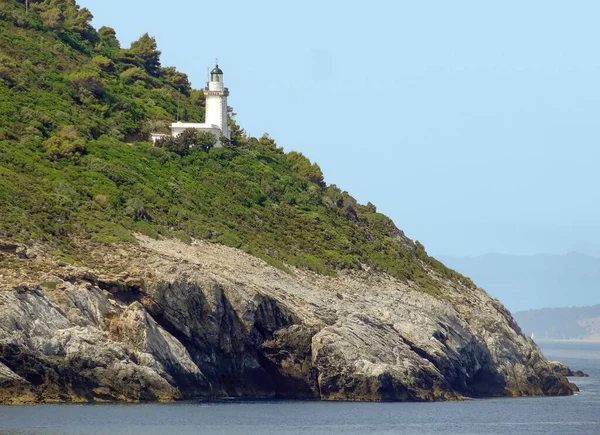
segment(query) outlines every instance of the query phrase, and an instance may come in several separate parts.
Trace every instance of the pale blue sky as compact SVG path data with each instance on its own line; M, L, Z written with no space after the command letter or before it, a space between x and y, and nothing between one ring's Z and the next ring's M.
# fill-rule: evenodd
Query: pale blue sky
M335 183L364 203L371 201L413 239L419 239L432 254L475 255L493 251L513 254L583 252L600 256L599 160L600 76L600 1L507 0L368 1L225 1L79 0L95 14L94 26L113 26L124 47L147 31L157 38L164 65L173 65L189 75L195 87L203 87L207 69L218 55L231 94L229 102L238 114L238 121L253 136L268 132L287 150L297 150L319 163L329 183Z

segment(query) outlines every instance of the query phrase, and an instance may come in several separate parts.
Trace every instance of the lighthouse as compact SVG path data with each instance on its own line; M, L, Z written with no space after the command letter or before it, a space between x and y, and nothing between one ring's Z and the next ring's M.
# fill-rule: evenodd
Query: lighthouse
M217 63L215 67L210 74L210 81L208 82L204 92L206 100L205 115L205 123L218 126L222 135L230 139L230 134L227 122L227 98L229 94L228 90L224 85L223 76L223 72Z
M227 103L227 98L229 95L229 90L224 86L223 73L217 62L210 74L210 78L204 91L206 104L205 107L205 123L184 123L179 121L171 124L171 136L176 137L180 135L185 129L193 129L205 131L212 133L217 139L217 144L214 146L222 146L220 139L222 136L230 140L230 130L228 126ZM161 138L170 135L166 134L151 133L151 138L154 143Z

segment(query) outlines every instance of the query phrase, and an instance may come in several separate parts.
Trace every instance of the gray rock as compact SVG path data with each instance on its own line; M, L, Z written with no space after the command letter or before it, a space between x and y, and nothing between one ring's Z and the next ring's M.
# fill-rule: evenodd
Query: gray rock
M589 375L580 370L574 371L564 364L560 362L556 361L549 361L550 365L554 372L563 376L568 377L566 376L575 377L589 377Z
M126 271L114 276L108 269L95 271L68 266L46 274L41 280L47 287L23 286L0 288L0 403L26 403L50 401L173 400L204 397L315 398L326 400L449 400L471 397L571 394L573 386L550 365L533 341L523 335L506 308L479 289L444 279L429 271L443 289L438 299L416 289L414 285L366 270L327 277L295 269L290 275L238 250L196 240L191 246L172 240L156 241L140 236L140 247L121 248L115 256Z

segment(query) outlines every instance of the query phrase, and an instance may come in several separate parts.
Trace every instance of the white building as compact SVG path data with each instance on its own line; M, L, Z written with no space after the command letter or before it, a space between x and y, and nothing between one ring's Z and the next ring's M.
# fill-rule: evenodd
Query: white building
M227 98L229 94L228 88L224 87L223 72L217 64L210 74L210 79L204 91L206 100L205 113L205 123L189 123L177 122L171 124L171 135L175 137L180 135L184 130L192 128L199 130L207 131L215 135L217 139L223 136L230 139L230 132L227 121ZM168 135L164 134L151 133L152 142L155 143L158 139ZM218 141L216 146L221 146Z

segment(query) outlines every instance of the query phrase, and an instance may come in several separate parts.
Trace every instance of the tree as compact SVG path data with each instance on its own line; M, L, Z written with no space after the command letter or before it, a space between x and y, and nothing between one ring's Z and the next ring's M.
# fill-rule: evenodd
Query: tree
M163 68L160 68L160 74L164 82L170 85L188 97L191 90L191 85L189 79L187 75L178 71L177 71L175 67L167 67Z
M120 49L120 44L116 36L115 30L111 27L103 26L98 31L99 42L97 46L98 49L103 51L106 54L113 57L117 54Z
M276 151L277 149L277 145L274 139L270 137L270 135L269 134L265 132L261 138L259 140L259 145L268 150L272 151Z
M80 34L84 39L95 42L98 36L95 30L91 25L93 16L87 8L82 8L73 0L47 0L40 2L35 2L31 5L31 9L39 12L43 23L46 28L59 31L68 31Z
M206 101L204 91L202 90L197 90L195 89L190 91L190 103L196 107L204 109Z
M160 71L160 58L161 52L157 48L155 37L150 37L148 33L146 33L136 41L132 43L130 48L128 51L135 56L141 59L144 67L149 74L158 78Z
M93 16L87 8L80 8L74 1L69 3L65 16L65 27L69 30L80 34L85 39L89 41L96 42L98 37L96 31L91 25L91 23Z
M120 48L120 44L116 36L116 31L111 27L106 26L102 26L98 31L99 37L102 42L110 43L113 47Z
M216 145L217 139L215 135L207 131L199 131L192 128L184 130L181 134L176 137L168 136L163 137L157 140L154 144L158 147L164 148L183 156L189 153L190 149L195 148L199 148L205 151L208 151Z
M179 155L183 156L189 153L189 147L181 145L181 143L175 138L171 136L165 136L160 138L155 142L155 146L166 149Z
M51 30L63 30L65 17L62 9L58 7L50 7L40 12L40 16L45 27Z
M196 130L192 128L188 128L183 131L180 135L176 137L176 141L182 146L186 147L188 149L197 145L198 143L198 135Z
M233 149L237 147L237 145L233 140L228 138L225 136L221 135L219 138L219 141L222 146L229 149Z
M228 125L230 132L230 138L228 145L231 147L236 147L246 145L248 142L246 131L238 125L235 119L236 114L230 106L227 107L228 119Z
M210 132L206 131L197 131L197 146L205 151L208 151L214 147L217 143L217 139L215 135Z
M310 181L320 186L321 187L325 187L324 177L322 171L317 163L311 163L309 159L302 154L297 152L292 151L287 154L287 159L291 164L293 169L297 171L301 175Z

